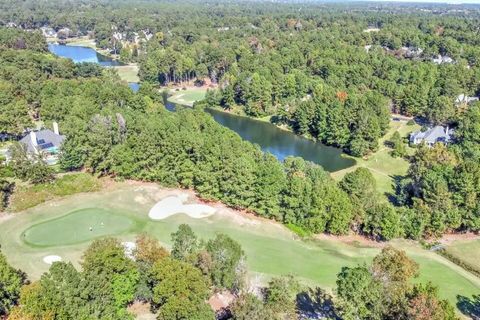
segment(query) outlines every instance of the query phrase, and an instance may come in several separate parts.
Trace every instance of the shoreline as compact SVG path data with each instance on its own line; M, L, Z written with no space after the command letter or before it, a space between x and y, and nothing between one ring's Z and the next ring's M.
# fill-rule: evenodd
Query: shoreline
M65 46L87 48L94 50L96 53L101 55L111 60L120 62L124 65L116 66L110 66L105 68L111 68L116 69L122 81L129 83L140 83L140 79L138 75L139 71L139 67L138 63L127 63L120 60L118 55L113 55L108 52L108 50L100 49L97 47L93 39L90 39L86 37L77 37L75 38L68 38L66 41ZM58 38L46 38L48 44L59 44Z

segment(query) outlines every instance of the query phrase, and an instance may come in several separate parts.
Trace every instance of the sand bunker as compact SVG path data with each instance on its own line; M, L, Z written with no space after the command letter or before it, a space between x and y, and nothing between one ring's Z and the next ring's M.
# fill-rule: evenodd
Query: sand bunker
M216 211L216 209L210 206L201 204L183 204L188 199L188 195L183 194L178 196L172 196L165 198L152 207L149 212L149 217L153 220L161 220L173 215L180 213L187 214L189 217L197 219L204 218L213 215Z
M47 264L51 265L55 262L61 262L62 260L63 259L59 256L55 255L48 255L50 256L45 256L43 259L43 261Z

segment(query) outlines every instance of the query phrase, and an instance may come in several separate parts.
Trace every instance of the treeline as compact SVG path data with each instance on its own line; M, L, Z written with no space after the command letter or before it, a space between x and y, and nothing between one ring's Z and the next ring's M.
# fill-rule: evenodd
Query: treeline
M312 6L308 17L298 16L293 20L290 8L276 9L269 15L261 13L246 17L242 25L233 24L213 27L207 22L199 26L191 22L173 29L178 32L158 32L148 43L146 58L141 59L141 76L143 80L159 84L180 83L194 79L201 84L206 78L220 86L216 93L211 93L207 103L255 117L272 116L272 122L289 125L296 132L342 148L353 155L362 156L376 150L378 138L384 134L383 127L389 111L422 117L432 124L445 124L454 123L458 114L455 101L459 94L477 95L479 80L474 24L469 18L449 16L440 20L436 17L412 14L385 16L381 13L374 23L365 11L348 18L333 9L325 13ZM453 63L434 64L431 60L439 54L451 57ZM382 27L378 32L363 32L370 25ZM350 105L355 105L355 111L348 110Z
M386 100L383 96L372 91L362 93L351 91L340 91L336 92L332 87L317 85L305 99L287 107L293 109L284 110L272 117L271 121L277 124L287 124L298 134L310 137L329 145L336 146L348 151L355 156L362 156L378 149L378 139L384 135L389 126L390 116ZM248 95L265 95L264 82L253 76L249 84ZM217 106L225 103L225 95L223 97L216 93L209 92L205 101L198 106ZM255 103L247 103L246 107L249 114L260 116L265 114L262 110L262 106ZM230 86L223 90L223 94L230 95L225 91L234 90ZM235 99L235 95L244 91L231 92L231 96ZM233 101L227 105L234 105Z
M81 269L77 270L71 262L56 262L36 281L30 283L24 273L11 267L0 251L0 316L6 316L10 320L63 319L134 319L134 314L127 308L135 303L147 304L158 320L187 319L207 320L214 319L255 320L268 319L299 319L307 315L338 319L423 319L456 320L455 310L448 301L438 298L438 289L430 284L414 283L410 281L418 276L418 265L401 251L387 246L369 265L342 268L337 277L335 299L320 288L307 288L291 276L273 278L265 285L248 286L245 256L240 244L222 233L211 239L201 242L188 225L180 225L177 231L172 234L172 249L170 253L154 239L142 234L136 238L134 250L129 251L117 239L109 238L94 241L85 251L80 262ZM225 307L214 309L214 304L210 305L206 302L217 292L230 295L232 299Z

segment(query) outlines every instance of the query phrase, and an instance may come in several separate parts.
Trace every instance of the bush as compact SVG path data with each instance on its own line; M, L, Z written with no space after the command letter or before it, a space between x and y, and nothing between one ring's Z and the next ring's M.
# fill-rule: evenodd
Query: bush
M311 234L312 233L299 226L291 223L289 223L285 225L288 229L297 235L302 238L306 238L310 236Z
M91 192L99 190L101 185L98 179L86 173L78 173L74 174L69 174L57 179L52 182L22 187L16 190L11 198L9 210L16 212L24 210L55 198L83 192Z

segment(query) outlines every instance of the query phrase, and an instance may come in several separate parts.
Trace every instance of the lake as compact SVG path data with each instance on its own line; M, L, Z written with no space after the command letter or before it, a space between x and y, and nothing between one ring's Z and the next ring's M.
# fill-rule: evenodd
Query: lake
M327 171L332 172L347 168L356 164L355 159L343 157L341 149L324 145L324 144L307 139L285 130L283 130L270 123L261 121L246 117L231 114L207 107L206 112L212 115L215 121L232 130L238 133L243 139L259 145L264 152L268 152L272 154L278 159L282 161L289 156L297 156L320 165Z
M108 67L125 65L119 61L110 58L106 56L102 55L93 49L88 47L74 46L55 44L50 43L48 46L49 51L53 53L58 56L71 59L75 63L89 62L93 63L97 63L103 66Z
M347 168L356 164L355 159L344 157L342 150L334 147L327 146L319 142L316 142L297 135L291 132L281 129L270 123L261 121L246 117L235 115L211 108L206 108L205 111L211 115L216 122L230 129L240 135L243 139L259 145L262 151L271 153L282 162L287 156L297 156L320 165L328 172L333 172ZM167 110L174 112L178 106L173 103L168 101L166 95L164 95L164 102Z

